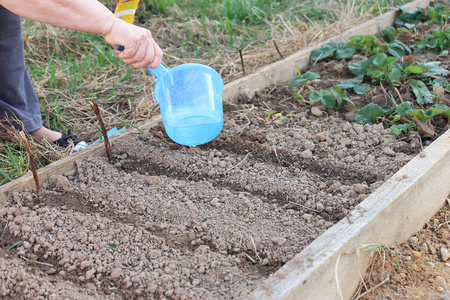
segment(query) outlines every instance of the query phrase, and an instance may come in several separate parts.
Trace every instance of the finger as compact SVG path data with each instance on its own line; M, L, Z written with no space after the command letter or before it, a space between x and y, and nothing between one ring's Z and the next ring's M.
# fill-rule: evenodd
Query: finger
M140 45L142 42L142 36L141 35L137 36L131 37L126 46L124 44L125 49L121 51L118 51L116 47L115 51L116 54L120 59L125 60L131 60L137 55L137 51L139 50Z
M139 68L143 68L150 64L153 61L155 56L154 53L153 45L154 41L152 40L150 40L144 50L145 50L145 54L143 58L139 61L137 61L134 63L133 64L134 67Z
M148 41L146 40L142 40L140 43L138 48L134 56L134 57L128 59L124 59L124 62L130 64L134 64L139 63L145 60L147 55Z
M155 41L153 45L154 53L154 58L152 62L145 67L150 68L154 68L158 67L161 63L162 62L163 52L159 46Z
M138 49L138 46L136 45L134 46L125 46L125 49L121 51L115 49L115 52L116 56L124 61L126 60L131 61L132 61L134 56L135 56Z

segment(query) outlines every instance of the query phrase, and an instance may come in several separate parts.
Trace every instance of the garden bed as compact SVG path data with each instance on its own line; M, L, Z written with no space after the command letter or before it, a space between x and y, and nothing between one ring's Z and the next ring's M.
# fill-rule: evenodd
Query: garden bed
M338 289L348 298L355 289L359 275L346 266L356 265L355 253L347 254L368 243L396 243L408 237L436 212L449 192L447 186L436 190L436 175L441 180L449 179L449 131L419 154L427 146L416 133L399 139L381 125L363 125L352 122L353 115L329 111L318 117L305 102L294 99L293 91L284 86L272 86L255 94L251 89L240 90L233 103L225 103L225 126L220 136L207 145L189 148L176 145L166 136L161 123L153 124L147 134L131 134L113 141L113 158L93 157L78 160L70 159L51 177L51 167L42 172L47 178L40 193L24 190L28 183L17 184L0 209L2 249L12 248L1 252L3 285L0 291L2 296L32 298L40 296L47 298L132 298L217 299L250 298L287 298L301 295L311 297L336 297ZM334 80L338 81L349 72L338 62L318 62L313 68L324 70L321 81L314 82L314 89L326 88ZM378 229L390 223L397 229L383 235ZM431 197L427 204L416 200L426 193ZM361 257L360 267L363 271L369 258ZM91 153L101 152L97 146ZM90 155L82 152L77 157ZM335 277L335 267L340 270Z
M64 285L67 281L84 290L86 282L92 283L99 298L113 294L120 297L153 296L216 298L240 298L255 289L268 276L292 258L337 221L350 214L353 208L417 153L420 149L412 150L405 141L399 141L381 126L363 126L331 115L325 123L300 106L290 121L266 122L259 120L264 105L273 105L269 97L246 105L252 109L227 111L225 129L218 138L207 145L193 148L182 147L168 140L161 125L152 129L148 135L139 135L114 143L111 163L105 158L94 158L77 161L74 169L62 175L50 177L39 194L32 192L18 192L3 206L2 215L9 223L4 225L2 248L8 247L18 240L27 241L8 252L13 262L21 258L48 264L31 266L32 270L43 277L58 278ZM24 292L17 284L16 291L9 295L15 297ZM283 100L278 94L275 101Z

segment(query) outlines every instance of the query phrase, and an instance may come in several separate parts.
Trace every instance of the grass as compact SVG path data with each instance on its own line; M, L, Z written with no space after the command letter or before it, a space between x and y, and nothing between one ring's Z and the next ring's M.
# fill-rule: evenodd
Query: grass
M135 23L150 29L165 53L164 62L168 67L188 62L194 62L209 65L218 71L227 83L243 76L239 51L243 54L247 75L257 69L278 60L280 56L274 46L275 41L281 53L286 56L359 23L406 3L411 0L362 0L336 1L314 0L307 1L291 0L209 0L203 1L145 0L140 3ZM44 125L54 130L65 131L69 129L87 141L93 141L99 137L99 128L89 102L95 100L99 104L106 128L129 126L134 126L158 113L158 106L152 96L155 79L143 72L125 64L115 57L113 49L95 34L70 31L48 25L24 20L24 37L27 66L41 104ZM24 175L29 169L29 162L19 140L12 134L8 140L3 138L0 150L1 167L0 185ZM38 149L36 156L37 165L41 166L67 155L69 151L56 150L48 143L33 143L33 147ZM113 11L116 0L101 1Z

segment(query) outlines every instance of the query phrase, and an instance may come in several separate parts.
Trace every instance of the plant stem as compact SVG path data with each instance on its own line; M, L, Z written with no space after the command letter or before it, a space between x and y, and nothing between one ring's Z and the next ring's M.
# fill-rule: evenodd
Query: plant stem
M107 155L109 160L111 159L111 150L109 140L107 134L107 133L103 120L101 116L100 110L96 102L97 101L92 101L91 105L98 120L100 125L103 136Z

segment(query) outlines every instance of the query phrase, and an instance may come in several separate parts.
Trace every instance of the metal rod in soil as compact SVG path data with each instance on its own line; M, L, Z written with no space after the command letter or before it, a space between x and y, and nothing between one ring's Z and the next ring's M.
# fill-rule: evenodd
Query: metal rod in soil
M97 101L92 101L91 105L97 118L99 122L104 140L104 142L108 159L111 159L111 149L107 133L101 114L100 110L96 102Z
M37 171L36 165L34 159L34 152L33 152L26 136L24 132L22 131L19 132L19 133L27 151L30 161L33 177L35 182L36 188L39 193L40 189L40 185L38 176Z

